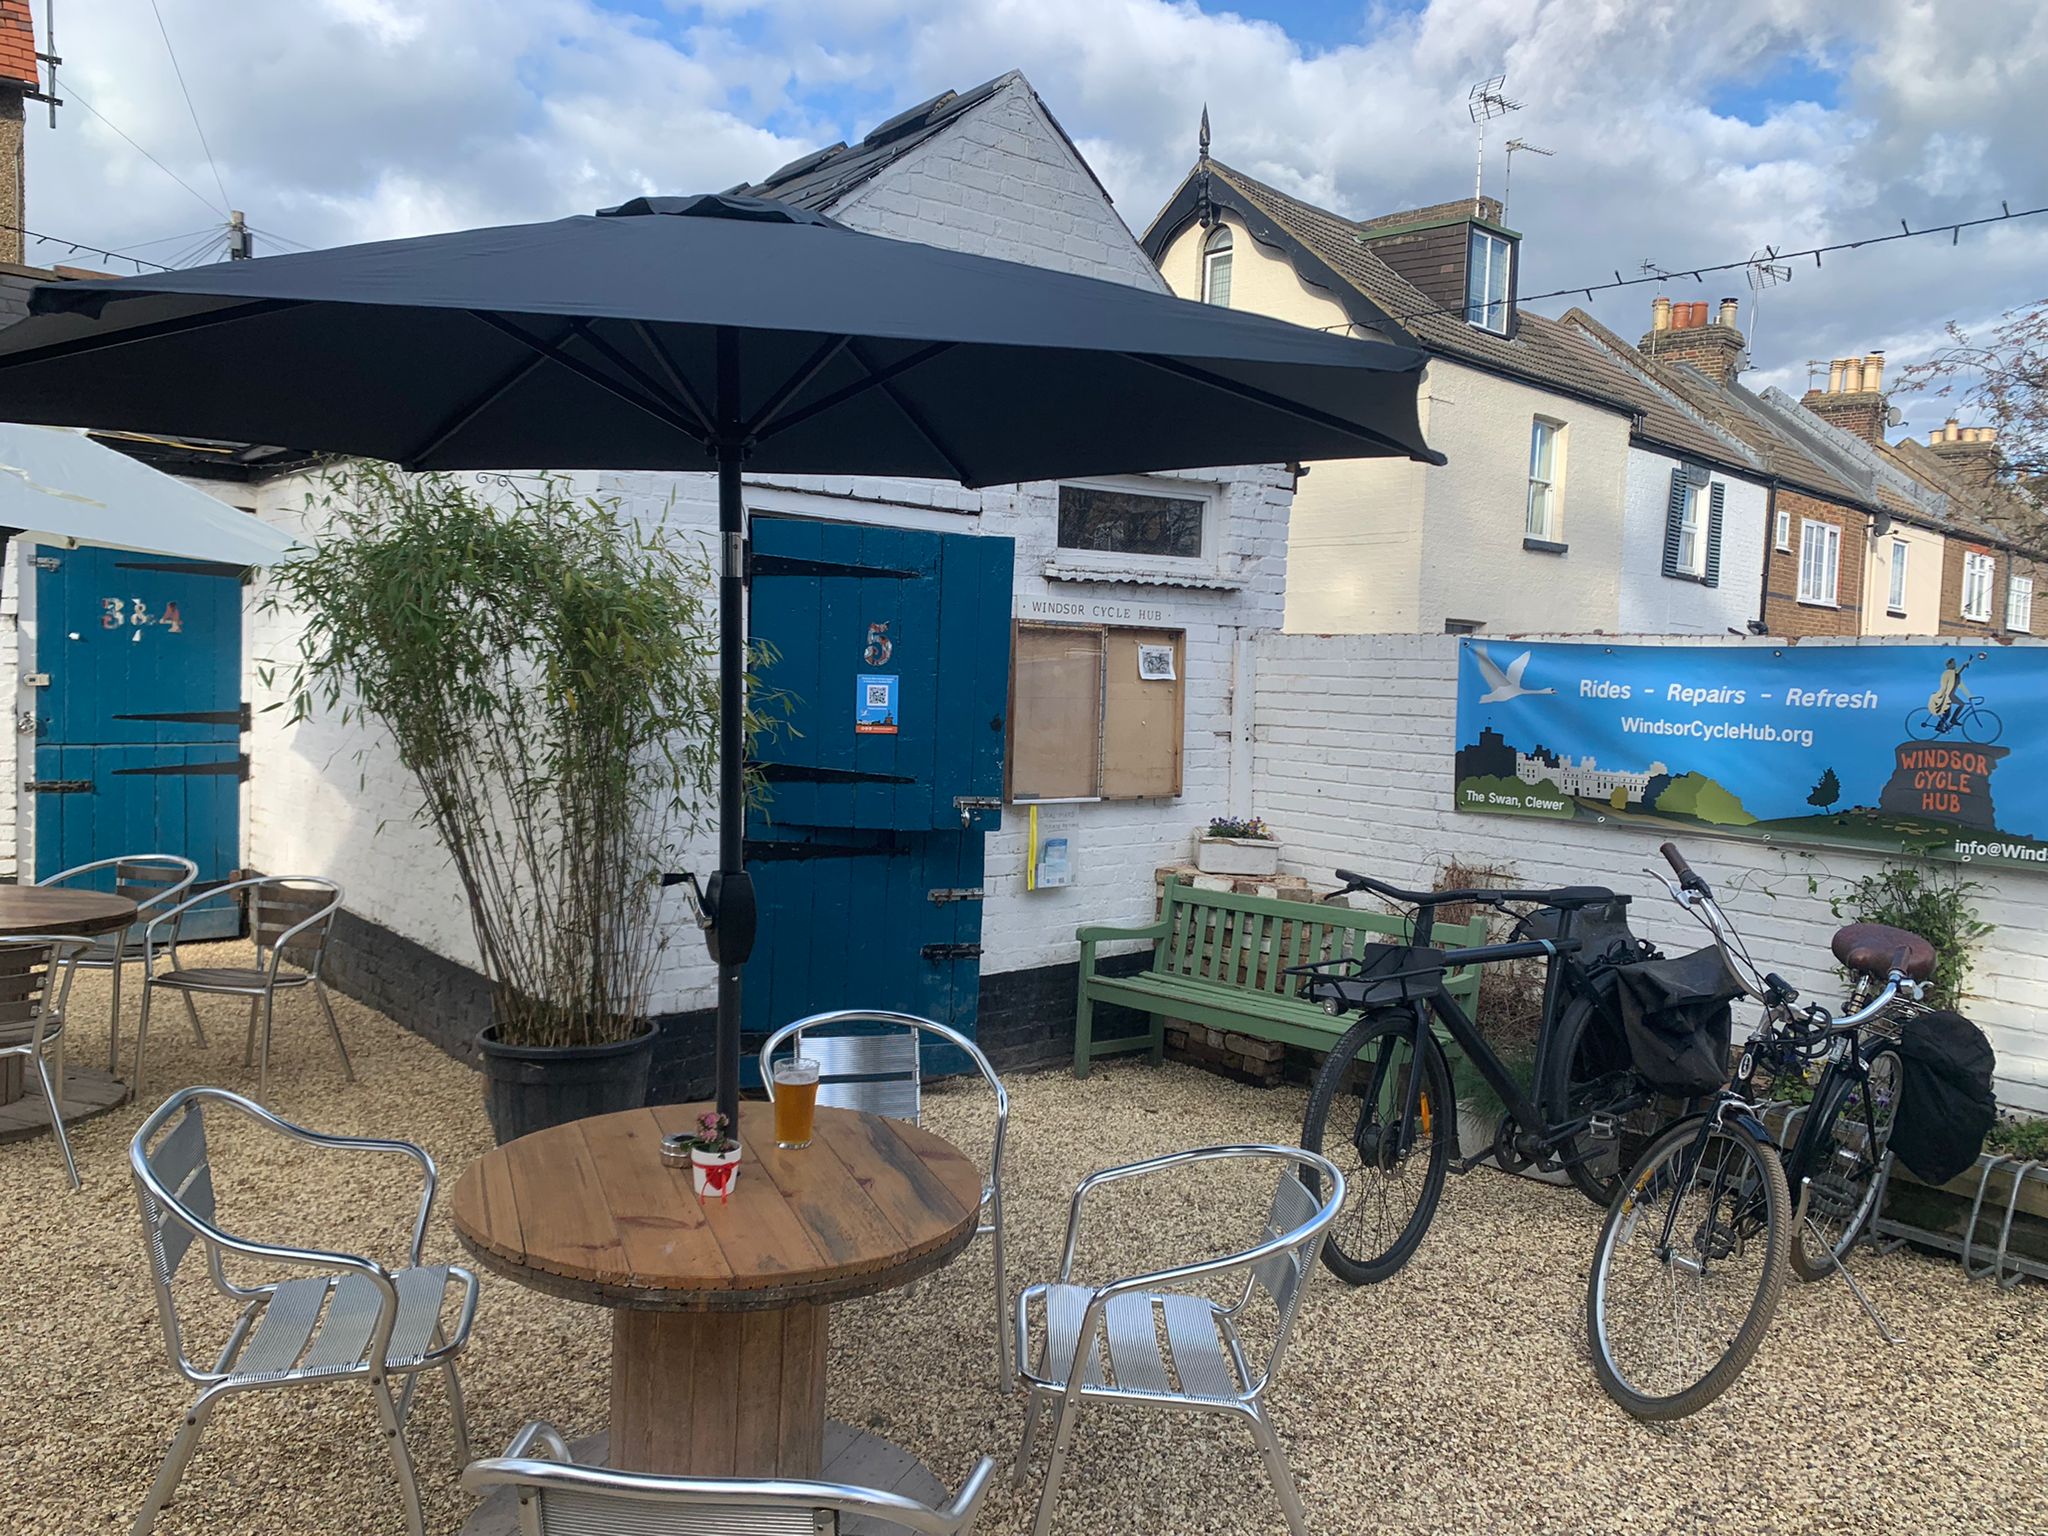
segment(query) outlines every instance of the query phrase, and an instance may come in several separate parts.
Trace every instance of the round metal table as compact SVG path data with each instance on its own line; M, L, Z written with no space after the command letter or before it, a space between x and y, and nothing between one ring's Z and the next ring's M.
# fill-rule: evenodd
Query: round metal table
M728 1199L698 1202L688 1168L669 1168L659 1159L662 1136L690 1131L705 1105L664 1106L596 1117L529 1135L486 1154L463 1173L449 1209L458 1234L481 1265L526 1287L614 1309L609 1454L614 1467L690 1475L816 1478L823 1460L827 1315L831 1302L893 1289L948 1262L969 1244L980 1218L981 1170L949 1142L904 1121L820 1107L812 1146L787 1152L774 1146L771 1105L746 1102L741 1111L742 1171Z
M0 938L43 936L93 937L123 929L135 919L137 908L134 901L101 891L28 885L0 885ZM0 1140L48 1132L50 1107L39 1098L27 1098L23 1057L0 1058ZM75 1120L106 1112L126 1099L126 1088L111 1076L68 1064L62 1074L65 1119Z

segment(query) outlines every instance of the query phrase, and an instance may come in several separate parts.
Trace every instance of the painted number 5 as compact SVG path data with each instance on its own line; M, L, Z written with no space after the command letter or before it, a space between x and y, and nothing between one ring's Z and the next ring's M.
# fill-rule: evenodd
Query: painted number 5
M887 664L893 652L893 645L887 634L889 626L888 622L876 622L869 625L863 659L866 665L877 666Z

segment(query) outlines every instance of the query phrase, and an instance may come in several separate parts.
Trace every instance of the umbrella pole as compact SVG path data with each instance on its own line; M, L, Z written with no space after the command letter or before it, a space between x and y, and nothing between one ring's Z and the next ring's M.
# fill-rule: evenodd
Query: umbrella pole
M711 923L706 939L717 967L716 1104L738 1134L742 968L753 947L757 911L751 881L744 867L745 765L747 746L744 721L747 632L744 573L745 519L741 474L744 449L737 441L721 441L717 449L721 574L719 812L719 864L707 894Z

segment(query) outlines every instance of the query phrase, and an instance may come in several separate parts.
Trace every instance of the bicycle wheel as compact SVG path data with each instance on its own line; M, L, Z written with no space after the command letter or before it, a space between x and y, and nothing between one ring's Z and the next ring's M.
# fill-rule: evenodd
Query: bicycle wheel
M1559 1125L1607 1110L1638 1093L1639 1085L1620 1023L1592 998L1576 997L1560 1012L1546 1062L1542 1106L1549 1124ZM1609 1206L1618 1190L1623 1172L1633 1164L1665 1118L1658 1102L1652 1103L1615 1118L1615 1137L1611 1141L1582 1133L1559 1145L1556 1152L1573 1184L1598 1206Z
M1717 1124L1700 1147L1701 1121L1696 1117L1678 1122L1653 1142L1629 1177L1604 1224L1588 1284L1587 1321L1595 1373L1606 1393L1638 1419L1667 1420L1692 1414L1718 1397L1751 1361L1767 1330L1783 1290L1791 1211L1784 1173L1774 1150L1746 1130Z
M1923 707L1914 711L1906 718L1906 728L1910 737L1922 740L1933 739L1939 732L1939 726L1933 714Z
M1902 1061L1897 1051L1882 1047L1869 1058L1866 1080L1849 1073L1838 1074L1812 1109L1817 1140L1801 1142L1812 1149L1800 1167L1788 1169L1788 1179L1808 1178L1811 1188L1806 1221L1791 1237L1790 1258L1793 1271L1803 1282L1824 1279L1846 1254L1872 1214L1879 1176L1897 1111L1902 1079Z
M1385 1010L1362 1017L1331 1049L1315 1079L1303 1125L1302 1147L1329 1157L1346 1176L1346 1200L1323 1246L1323 1260L1333 1273L1352 1285L1380 1282L1400 1269L1420 1242L1440 1200L1455 1135L1456 1112L1445 1061L1435 1038L1424 1026L1419 1095L1413 1120L1403 1126L1409 1085L1416 1069L1415 1020L1406 1012Z
M1961 716L1959 727L1964 739L1975 744L1991 744L1996 742L2002 733L2002 722L1996 712L1978 706L1967 711Z

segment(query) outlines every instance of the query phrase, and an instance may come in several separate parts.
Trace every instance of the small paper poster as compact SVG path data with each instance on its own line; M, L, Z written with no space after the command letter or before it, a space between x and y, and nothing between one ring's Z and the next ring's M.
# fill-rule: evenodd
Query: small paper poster
M898 734L899 675L860 674L857 678L855 729L857 734Z
M1176 681L1174 647L1170 644L1156 645L1139 645L1137 649L1138 671L1140 679L1146 681Z

